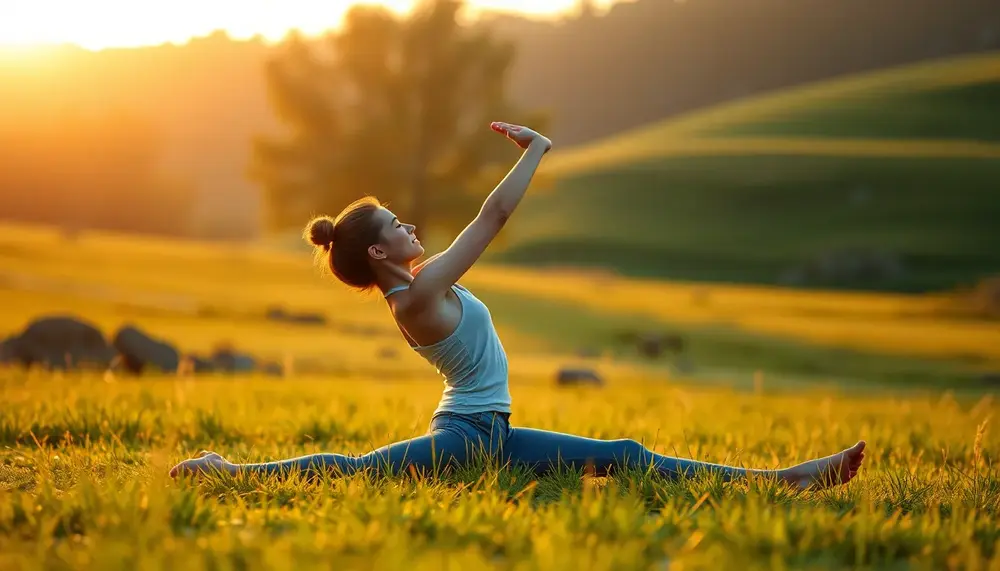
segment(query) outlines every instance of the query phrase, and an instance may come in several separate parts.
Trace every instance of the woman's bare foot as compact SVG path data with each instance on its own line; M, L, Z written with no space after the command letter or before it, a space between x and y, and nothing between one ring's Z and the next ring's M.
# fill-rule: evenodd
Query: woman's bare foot
M822 488L845 484L856 476L864 458L865 441L859 441L857 444L839 453L826 457L809 461L780 471L779 474L785 481L803 488Z
M199 475L206 473L223 472L234 473L234 466L223 457L216 453L204 450L200 452L198 457L185 460L176 465L170 470L169 475L173 478L187 474Z

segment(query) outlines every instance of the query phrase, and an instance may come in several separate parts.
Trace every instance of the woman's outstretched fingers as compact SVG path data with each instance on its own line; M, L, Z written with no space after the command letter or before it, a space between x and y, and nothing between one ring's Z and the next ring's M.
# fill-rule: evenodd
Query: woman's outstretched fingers
M495 122L491 124L492 129L500 133L508 135L515 133L521 129L514 125L508 123L500 122Z
M498 121L491 123L491 129L499 133L503 134L523 149L527 149L532 142L539 141L543 141L546 145L546 153L551 147L551 141L550 141L535 131L527 127Z

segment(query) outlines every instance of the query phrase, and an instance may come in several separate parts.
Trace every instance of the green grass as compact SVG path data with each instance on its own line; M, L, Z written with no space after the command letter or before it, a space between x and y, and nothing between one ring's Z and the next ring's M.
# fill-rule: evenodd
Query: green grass
M799 492L765 479L727 484L706 476L676 482L639 472L598 480L570 471L535 479L519 471L484 464L431 479L352 477L311 482L245 476L173 483L164 476L170 464L205 447L237 461L255 461L325 451L362 453L372 446L423 433L440 386L360 377L336 381L304 378L275 382L251 379L181 381L167 378L107 383L92 377L50 378L6 372L0 379L0 566L6 569L300 569L357 567L387 569L530 569L707 568L944 568L957 565L985 568L998 563L1000 474L994 464L1000 443L988 418L1000 411L991 399L964 401L927 395L900 400L889 395L859 397L831 392L797 395L735 393L726 389L686 388L638 379L622 380L603 390L559 390L543 383L515 384L515 423L602 438L634 437L660 452L751 466L781 466L841 448L862 437L870 443L864 470L851 485L824 492Z
M1000 259L991 244L1000 243L997 227L1000 167L1000 53L932 62L820 83L724 105L636 129L582 147L555 151L540 170L540 184L528 194L509 226L506 248L494 258L502 262L533 265L601 266L634 276L774 285L782 275L837 250L859 248L889 253L902 261L906 270L895 278L852 277L810 280L806 285L836 288L906 291L944 290L1000 271Z
M1000 141L1000 71L996 81L966 85L931 87L923 90L878 92L841 96L825 104L805 109L791 109L782 113L734 122L729 125L707 129L699 134L714 136L775 136L864 138L961 140ZM996 65L1000 69L1000 58L996 58Z
M1000 186L1000 161L948 159L921 161L902 159L836 159L828 157L743 157L669 158L562 176L549 191L527 196L512 222L508 244L496 257L505 262L532 265L605 266L629 275L678 279L776 284L785 271L838 249L861 248L891 252L901 260L904 272L893 279L813 283L825 287L921 291L949 288L1000 270L1000 254L993 245L1000 242Z
M93 233L68 242L46 228L0 227L0 334L12 332L38 314L70 312L93 321L107 332L131 320L187 350L206 350L221 339L262 357L316 363L278 379L259 376L127 377L85 373L60 374L0 367L0 568L5 569L405 569L618 569L923 568L1000 566L1000 472L995 465L1000 445L994 424L999 406L970 366L997 361L987 322L945 314L939 297L824 293L641 282L479 266L463 279L491 308L510 358L514 424L601 438L634 438L661 453L753 467L779 467L831 453L864 438L869 444L865 468L851 485L823 492L803 492L762 479L727 484L708 476L676 481L634 471L603 480L567 470L540 478L483 461L434 479L353 477L312 482L246 476L175 482L165 476L171 464L207 448L243 463L321 452L363 453L379 445L423 434L442 390L440 377L405 346L378 297L360 298L318 277L305 256L263 252L253 247L186 243ZM612 340L622 329L672 330L686 335L693 374L638 362ZM559 389L551 376L580 347L597 348L605 354L587 362L607 379L604 388ZM273 303L329 315L327 326L278 324L263 319L263 311ZM864 351L838 344L840 326L864 341ZM793 339L761 333L774 325L799 332Z

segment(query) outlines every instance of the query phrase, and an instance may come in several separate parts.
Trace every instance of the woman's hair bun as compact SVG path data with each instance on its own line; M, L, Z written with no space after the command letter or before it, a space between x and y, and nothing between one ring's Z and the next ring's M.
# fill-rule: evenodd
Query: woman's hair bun
M309 240L314 246L321 247L327 250L331 250L334 240L335 223L329 216L324 216L313 219L308 227L308 236Z

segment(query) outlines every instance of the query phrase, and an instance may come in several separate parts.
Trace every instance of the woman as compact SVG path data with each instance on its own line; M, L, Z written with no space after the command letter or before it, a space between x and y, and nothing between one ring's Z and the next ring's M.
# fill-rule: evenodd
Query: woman
M853 478L861 466L865 445L863 441L837 454L779 470L753 470L663 456L630 439L602 440L509 425L511 399L508 386L507 359L486 306L457 282L469 270L513 214L551 142L530 128L497 122L491 128L512 140L524 151L519 161L486 199L478 215L443 252L414 267L413 262L425 253L411 226L400 221L373 198L360 199L343 210L335 221L325 216L310 221L305 233L326 259L334 275L344 283L363 290L379 287L407 344L443 374L445 388L426 435L385 446L364 455L318 454L260 464L234 464L212 451L182 462L171 470L170 475L216 471L282 474L298 471L349 474L365 468L380 472L431 471L451 463L461 464L484 452L504 463L528 467L540 475L558 465L590 469L595 475L606 475L620 467L652 469L670 478L705 471L720 473L727 480L753 473L778 477L798 486L842 484Z

